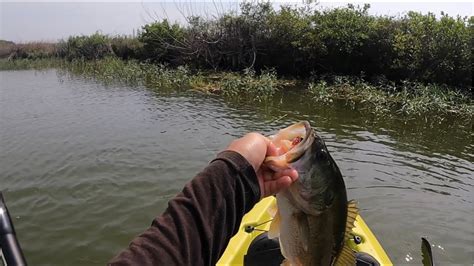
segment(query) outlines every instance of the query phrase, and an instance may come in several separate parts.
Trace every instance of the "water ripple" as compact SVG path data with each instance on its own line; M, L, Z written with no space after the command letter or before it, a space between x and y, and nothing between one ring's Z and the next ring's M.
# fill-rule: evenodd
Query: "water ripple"
M41 72L24 71L20 72L1 72L0 101L0 181L15 221L18 235L31 264L102 264L129 243L130 239L148 227L152 219L166 208L168 200L178 193L187 182L233 139L251 131L272 134L278 129L300 120L309 120L323 138L345 177L349 197L358 200L362 214L396 264L406 263L406 254L419 254L419 236L428 236L432 242L445 248L436 250L439 264L468 263L473 245L474 145L469 141L474 135L453 126L431 129L415 121L408 125L403 121L374 121L343 105L313 106L301 95L283 97L277 102L265 106L252 103L223 101L220 97L183 92L150 92L143 88L111 85L106 86L78 77L58 77L55 71Z

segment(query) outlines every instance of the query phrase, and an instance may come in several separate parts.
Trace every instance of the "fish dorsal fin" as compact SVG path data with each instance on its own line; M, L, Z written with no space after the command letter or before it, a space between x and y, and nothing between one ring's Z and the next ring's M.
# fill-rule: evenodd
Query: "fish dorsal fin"
M346 244L344 244L344 245L338 256L335 260L334 266L340 266L355 265L356 263L356 259L354 251Z
M354 229L354 223L359 212L359 209L356 202L353 200L352 200L348 202L347 207L347 213L346 228L344 238L344 243L348 238L349 240L353 227Z
M279 211L275 206L274 208L270 208L269 207L268 212L274 212L273 219L270 225L270 228L268 232L268 237L272 239L273 238L279 237L280 233L280 226L281 220Z
M356 201L352 200L347 203L347 214L346 227L344 237L344 244L342 249L336 259L334 265L338 266L347 265L355 265L356 261L355 255L353 251L346 243L349 238L354 227L354 223L359 211Z

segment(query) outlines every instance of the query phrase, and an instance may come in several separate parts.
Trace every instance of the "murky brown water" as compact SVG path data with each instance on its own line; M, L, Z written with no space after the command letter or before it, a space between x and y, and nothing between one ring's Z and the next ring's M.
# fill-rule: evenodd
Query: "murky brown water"
M349 197L359 201L361 213L395 263L420 263L420 236L426 236L434 245L434 256L440 265L457 263L472 265L474 250L474 150L472 124L463 126L456 120L445 121L435 126L421 120L383 119L357 112L343 105L317 106L306 103L305 97L296 93L275 99L274 103L264 106L225 101L218 97L192 93L155 93L142 88L119 86L106 86L79 78L68 78L52 70L44 72L24 71L0 72L0 188L4 193L26 256L31 265L104 263L149 225L154 216L162 212L171 197L233 139L249 131L268 133L299 120L308 120L318 128L345 177Z

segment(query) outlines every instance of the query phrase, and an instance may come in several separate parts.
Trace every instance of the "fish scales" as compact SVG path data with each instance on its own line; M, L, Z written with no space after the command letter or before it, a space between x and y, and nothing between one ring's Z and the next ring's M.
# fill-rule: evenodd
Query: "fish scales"
M271 138L278 147L278 141L285 144L294 143L291 147L285 146L286 153L279 156L267 157L264 164L275 170L292 167L298 171L300 177L288 189L276 194L277 199L279 227L271 226L270 235L278 235L283 255L286 259L286 263L292 265L332 265L337 261L339 256L344 256L340 261L355 263L353 252L341 252L345 246L346 232L353 224L347 223L348 207L346 190L342 175L334 160L330 155L324 142L311 127L308 122L301 122L282 130L276 135ZM296 142L292 140L299 138Z

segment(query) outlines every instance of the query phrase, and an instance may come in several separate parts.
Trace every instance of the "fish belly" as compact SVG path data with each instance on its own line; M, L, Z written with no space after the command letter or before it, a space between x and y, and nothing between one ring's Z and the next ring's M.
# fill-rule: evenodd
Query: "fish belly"
M294 217L299 211L289 201L286 197L277 194L277 202L281 221L280 226L280 236L279 241L282 254L288 262L292 265L301 265L300 258L306 253L305 248L305 244L308 241L303 238L308 237L301 234L302 230L298 227L300 226L297 221Z
M332 234L331 222L327 212L323 212L319 215L310 215L306 214L299 209L295 207L287 197L281 195L277 195L277 201L280 218L280 238L279 238L282 254L290 265L330 265L332 260L332 249L334 246L334 240Z

